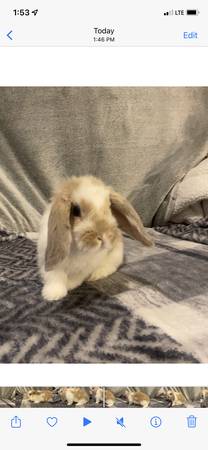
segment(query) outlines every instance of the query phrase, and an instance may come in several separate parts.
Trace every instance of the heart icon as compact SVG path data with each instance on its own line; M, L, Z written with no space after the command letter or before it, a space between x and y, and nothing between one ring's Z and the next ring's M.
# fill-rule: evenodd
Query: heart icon
M54 427L57 423L58 421L57 417L48 417L46 420L48 424L50 427Z

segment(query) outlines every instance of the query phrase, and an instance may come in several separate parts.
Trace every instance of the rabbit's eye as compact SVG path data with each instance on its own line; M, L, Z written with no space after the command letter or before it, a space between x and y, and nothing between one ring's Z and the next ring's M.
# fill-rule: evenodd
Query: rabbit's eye
M72 213L74 217L81 217L81 210L79 205L78 204L74 204L73 206L72 204Z

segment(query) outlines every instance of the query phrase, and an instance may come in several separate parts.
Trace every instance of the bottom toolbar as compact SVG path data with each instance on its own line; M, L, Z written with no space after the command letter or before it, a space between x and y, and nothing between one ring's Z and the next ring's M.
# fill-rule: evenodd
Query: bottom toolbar
M87 447L100 448L98 447L119 448L141 447L148 450L155 448L163 450L171 450L176 448L203 449L207 448L208 432L208 418L207 409L192 408L144 408L119 408L119 415L117 409L79 408L72 409L60 408L14 408L4 408L0 410L0 433L1 439L4 443L4 450L15 448L23 450L34 450L38 448L48 448L52 450L60 450L69 447L83 448Z

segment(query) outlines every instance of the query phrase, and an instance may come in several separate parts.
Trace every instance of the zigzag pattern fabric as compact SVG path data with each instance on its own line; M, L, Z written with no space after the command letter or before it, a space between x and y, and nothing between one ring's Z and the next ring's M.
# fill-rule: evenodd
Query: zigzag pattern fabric
M2 229L0 243L0 363L128 363L175 362L179 363L208 362L208 303L207 299L208 285L208 247L204 245L171 237L152 230L156 245L152 248L142 247L138 242L125 237L125 261L119 271L108 278L92 283L84 284L70 293L65 299L57 302L45 302L41 296L42 285L38 272L36 260L36 244L22 235L12 235Z

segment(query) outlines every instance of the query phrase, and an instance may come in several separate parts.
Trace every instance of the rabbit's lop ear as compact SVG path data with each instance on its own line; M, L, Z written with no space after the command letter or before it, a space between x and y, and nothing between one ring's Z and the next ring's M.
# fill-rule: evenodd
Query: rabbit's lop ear
M71 204L67 198L59 196L60 197L56 197L52 204L51 211L49 216L48 225L48 237L46 253L45 260L45 270L47 271L51 270L69 254L72 237L71 238L70 212Z
M112 190L111 189L110 196L111 208L112 212L116 219L120 228L126 233L137 240L140 241L147 246L153 245L153 241L149 235L146 231L139 216L133 207L128 200L118 193Z

